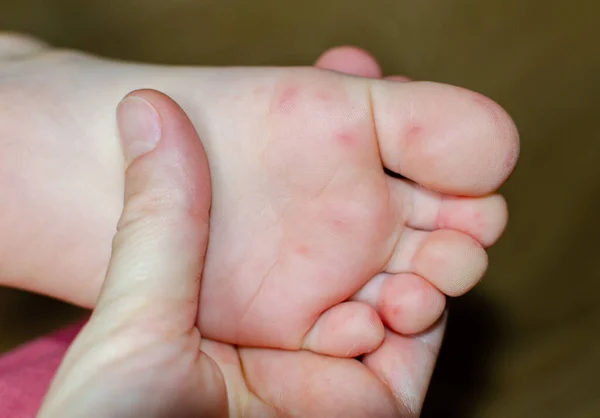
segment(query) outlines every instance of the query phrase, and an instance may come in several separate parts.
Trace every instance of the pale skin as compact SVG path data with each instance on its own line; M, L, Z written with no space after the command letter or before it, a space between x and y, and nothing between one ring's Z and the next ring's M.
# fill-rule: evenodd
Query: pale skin
M115 238L107 275L93 315L68 351L40 410L39 417L77 417L98 414L111 417L277 417L281 416L316 417L379 417L410 416L416 414L414 392L424 393L424 377L429 371L442 335L442 325L421 336L410 339L390 334L382 346L363 360L337 359L308 352L237 348L202 338L196 326L199 309L200 276L209 238L210 176L206 156L193 127L181 109L171 100L157 91L132 92L120 105L117 113L126 161L125 202ZM155 200L166 186L177 193L177 200Z
M378 349L365 359L388 359L392 342L416 348L421 340L390 333L382 344L383 324L397 332L419 332L435 322L443 308L443 293L457 296L476 284L486 266L484 247L495 242L507 222L504 200L490 194L512 171L518 152L516 132L508 116L494 103L473 93L434 84L378 82L308 69L233 70L177 69L115 63L67 53L37 53L44 48L32 47L32 54L10 62L2 88L7 118L1 135L9 139L3 167L11 188L30 191L11 202L2 226L15 240L0 249L8 262L3 274L7 284L49 294L90 307L95 303L109 261L110 243L122 206L124 168L114 127L114 105L127 91L147 85L167 92L181 102L199 131L212 167L214 199L199 321L202 334L228 342L283 348L303 348L322 353L351 356ZM429 374L425 371L420 378L409 410L418 410ZM382 165L439 192L429 192L411 182L384 175ZM424 301L428 309L411 309L412 300ZM22 174L23 156L31 170ZM254 162L261 157L265 164L256 170ZM275 357L292 353L266 351ZM50 191L40 185L60 185ZM322 67L345 71L322 63Z
M123 164L114 122L114 103L135 88L152 87L169 94L181 104L194 123L207 151L213 177L211 235L204 275L201 332L212 338L236 344L292 349L304 348L327 354L353 356L375 349L383 338L384 324L399 332L419 332L435 322L444 307L440 292L454 296L464 293L480 279L488 262L483 248L496 240L507 222L504 199L491 194L512 172L518 152L517 134L511 120L497 104L473 92L433 83L404 83L355 77L309 68L281 69L217 69L173 68L112 62L74 53L36 50L30 57L9 60L3 67L3 139L3 189L15 190L15 198L8 200L1 226L14 239L2 245L4 280L10 285L41 292L85 306L93 306L106 271L112 238L122 206ZM416 287L433 312L407 324L397 304L408 287ZM410 179L398 180L384 173L383 166Z

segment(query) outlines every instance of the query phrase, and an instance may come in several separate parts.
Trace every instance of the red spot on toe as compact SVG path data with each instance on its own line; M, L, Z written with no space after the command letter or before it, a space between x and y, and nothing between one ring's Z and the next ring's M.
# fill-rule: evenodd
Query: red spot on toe
M397 320L401 319L403 314L403 310L401 306L397 305L395 305L391 307L390 306L388 314L393 320Z
M483 242L484 237L488 227L487 221L483 213L473 204L468 204L465 200L460 198L452 199L448 198L440 211L437 222L437 228L443 229L447 228L463 232L468 234L478 241Z
M431 141L424 140L427 136L431 136L426 127L419 123L412 122L408 124L402 134L403 136L400 140L403 145L404 155L403 160L405 164L403 175L412 172L413 176L417 171L421 177L420 182L425 181L428 188L435 190L439 186L430 181L435 176L428 173L436 173L437 168L442 160L437 152L432 152ZM425 171L421 169L427 167ZM413 161L417 164L410 163Z

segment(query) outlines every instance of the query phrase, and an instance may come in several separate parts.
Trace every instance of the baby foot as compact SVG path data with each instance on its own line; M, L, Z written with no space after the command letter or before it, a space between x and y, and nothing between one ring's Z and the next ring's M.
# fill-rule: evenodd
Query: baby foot
M6 269L10 277L40 277L42 272L74 285L60 287L37 282L27 285L92 306L109 256L110 242L122 204L122 159L114 128L114 106L127 92L140 88L157 88L175 98L192 118L207 149L213 178L213 199L210 242L203 279L200 330L206 337L235 344L292 349L305 348L329 354L354 356L374 349L384 336L377 312L392 329L397 315L390 301L401 298L403 289L434 287L449 295L459 295L471 288L483 274L487 263L484 247L498 239L506 221L505 201L496 196L485 196L497 188L513 170L518 155L517 133L509 117L494 102L466 90L432 83L405 83L357 78L313 69L179 69L108 62L71 53L49 53L30 63L13 63L2 90L12 101L11 121L28 122L28 134L4 135L13 154L28 159L23 146L41 156L27 176L2 161L13 189L29 191L6 208L7 214L23 214L23 208L35 208L41 198L51 200L42 213L31 210L28 229L17 231L13 243L36 242L38 252L24 263L16 255ZM45 183L61 186L54 195L31 196ZM53 118L31 117L30 97ZM14 231L8 215L1 227ZM67 249L72 249L79 258L65 259ZM38 233L43 225L50 232Z
M257 347L263 344L290 349L310 345L319 328L333 329L349 317L368 314L342 303L376 275L385 273L356 297L370 300L375 287L388 286L390 297L397 297L402 284L420 275L449 296L460 295L472 287L484 272L488 261L482 245L492 244L504 226L505 209L503 200L497 197L477 198L494 190L506 177L516 161L516 132L506 115L494 104L473 93L452 87L426 83L403 84L346 77L336 74L303 69L288 70L234 77L237 104L222 91L221 99L228 107L211 111L225 122L237 115L252 114L248 121L233 124L197 122L207 146L215 178L212 232L203 284L201 329L208 337ZM384 173L384 167L409 179L400 179Z

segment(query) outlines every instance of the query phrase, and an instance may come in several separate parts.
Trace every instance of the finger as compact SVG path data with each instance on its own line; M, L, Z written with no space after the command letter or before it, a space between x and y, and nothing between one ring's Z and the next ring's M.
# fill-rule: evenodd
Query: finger
M381 418L406 416L399 413L395 400L388 388L361 363L353 359L344 359L321 355L306 351L294 351L248 348L240 348L240 361L248 387L275 411L270 415L265 414L256 416L333 417L372 417Z
M70 348L53 382L42 408L41 416L82 416L81 412L102 408L106 416L144 416L157 415L157 411L168 411L174 416L221 416L227 409L227 396L223 377L214 361L199 350L201 340L195 325L198 307L199 279L207 242L210 199L210 178L205 154L194 128L183 112L171 99L156 91L137 91L127 96L119 105L117 117L127 168L125 175L125 204L113 245L113 253L97 307L88 323Z
M446 326L446 315L428 331L417 336L403 336L388 330L383 344L374 352L365 356L363 362L388 388L394 396L399 409L406 412L401 416L406 417L418 417L420 413L441 346Z
M146 90L131 93L120 104L117 113L118 124L127 166L125 178L125 204L113 245L113 253L95 314L99 315L109 311L123 320L128 318L141 322L151 321L158 331L179 333L194 328L199 302L200 278L208 237L210 197L210 176L205 153L193 126L181 108L167 96L155 91Z

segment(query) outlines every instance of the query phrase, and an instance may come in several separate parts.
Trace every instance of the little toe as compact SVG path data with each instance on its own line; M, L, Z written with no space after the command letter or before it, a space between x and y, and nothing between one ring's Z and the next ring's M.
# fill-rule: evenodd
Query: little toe
M430 231L441 229L450 229L465 233L477 240L485 247L491 246L500 238L506 227L508 220L508 209L505 199L499 195L490 195L482 197L457 197L430 191L414 184L409 184L405 181L390 178L390 187L391 193L397 196L398 206L402 210L406 220L406 225L412 228Z
M441 316L445 308L446 298L442 293L426 280L418 275L409 273L393 275L383 273L376 276L354 295L351 299L372 305L387 327L401 334L407 335L419 333L431 327Z
M447 229L436 230L431 232L421 231L406 228L401 237L391 258L386 267L386 273L414 273L426 279L447 296L459 296L471 289L481 279L487 268L488 261L486 251L482 248L481 244L467 234Z
M498 104L479 94L453 86L427 82L398 83L374 80L370 84L373 118L378 138L381 156L385 167L430 189L456 195L480 196L496 190L507 178L514 169L518 155L518 133L512 120Z
M312 328L305 336L302 348L316 353L339 357L354 357L371 352L380 345L384 337L384 327L379 316L375 310L367 304L353 301L341 303L324 312L317 320Z

